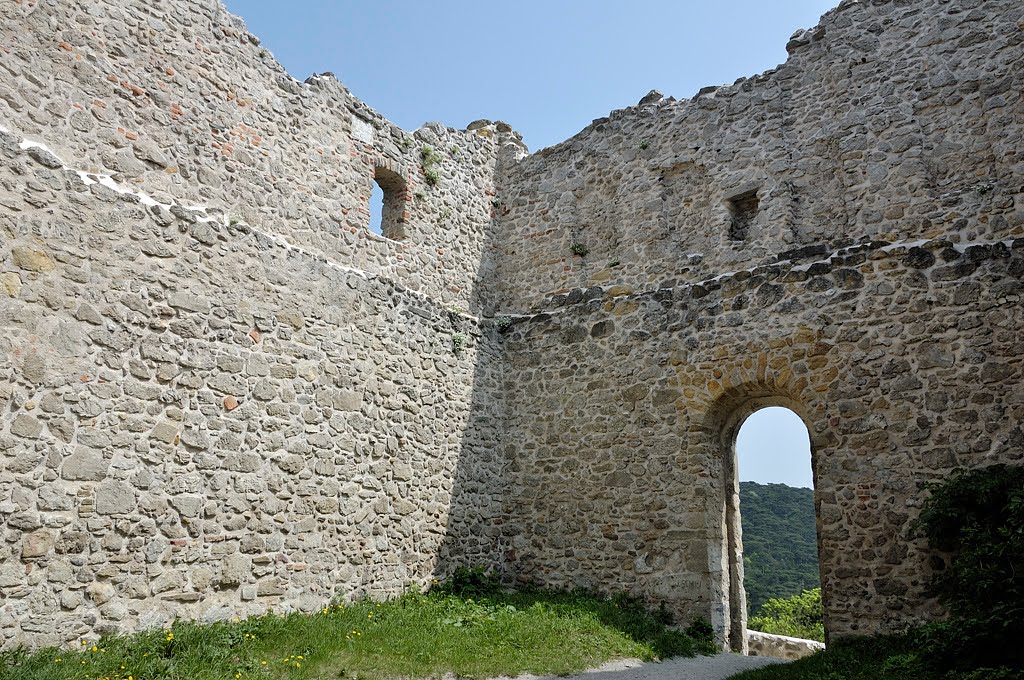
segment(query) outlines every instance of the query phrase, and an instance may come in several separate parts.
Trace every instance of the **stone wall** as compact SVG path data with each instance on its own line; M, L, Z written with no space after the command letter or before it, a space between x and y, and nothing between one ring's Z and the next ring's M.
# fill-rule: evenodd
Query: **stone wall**
M691 100L678 101L652 93L634 107L610 113L565 142L539 152L514 165L502 181L500 276L503 303L509 310L542 310L547 299L574 289L619 284L646 291L753 267L789 250L815 246L824 254L862 238L892 241L941 237L968 240L1003 237L1021 230L1021 156L1017 145L1024 123L1021 104L1024 8L1010 1L948 0L845 2L812 29L797 33L788 45L790 59L778 68L725 87L707 87ZM757 207L741 203L753 191Z
M304 83L292 79L252 34L216 0L162 2L102 0L69 3L52 0L6 0L0 6L0 119L7 128L46 144L85 171L110 174L164 202L210 206L334 261L383 275L447 304L475 310L489 297L481 284L495 264L488 236L493 208L493 177L498 151L503 145L522 146L507 125L460 132L432 122L408 134L356 99L330 74L311 77ZM368 231L368 203L376 166L395 172L407 182L405 241L387 240ZM425 179L421 154L429 146L440 181L432 187Z
M0 132L7 206L0 255L5 265L0 292L0 396L4 541L0 549L0 629L8 642L59 643L90 633L162 624L176 617L236 616L275 607L314 609L336 596L387 595L442 575L456 562L495 563L498 547L494 523L500 510L500 465L495 456L500 407L494 331L380 278L340 266L253 228L173 205L151 205L63 167L59 158L37 147L22 150L16 136ZM454 335L465 336L464 348L453 351Z
M740 422L760 406L787 405L805 420L811 437L826 627L833 634L868 632L922 620L939 613L923 591L935 562L907 532L921 499L920 483L941 478L955 467L1022 459L1024 396L1018 388L1024 369L1020 299L1024 239L960 247L939 239L912 247L879 243L857 246L818 261L787 261L702 282L629 295L616 288L585 291L545 313L519 318L508 334L506 479L512 568L517 575L547 583L623 588L672 603L683 616L711 613L716 629L736 640L745 619L733 446Z
M315 609L334 596L388 595L444 575L458 563L496 564L500 554L500 351L494 329L474 315L488 300L493 175L503 146L522 146L508 127L480 123L470 132L430 124L409 135L386 122L327 75L296 83L218 2L0 2L0 501L0 630L3 645L61 643L85 635L164 624L176 617L216 618L281 608ZM367 204L374 172L405 185L402 241L371 235Z
M748 642L749 656L763 656L788 660L794 660L808 656L824 649L826 645L815 641L749 630L748 635Z
M790 60L773 71L678 102L655 94L530 157L508 125L479 120L460 132L434 123L406 134L370 110L327 73L299 84L216 0L8 0L0 5L0 598L2 644L45 644L165 623L176 616L215 618L278 608L313 609L334 596L389 595L468 563L501 566L511 578L634 592L688 617L710 616L722 640L741 650L746 638L734 438L742 419L763 405L786 405L802 416L811 434L827 631L830 635L893 629L940 614L923 585L942 560L906 536L922 497L919 485L959 467L1022 459L1021 277L1024 273L1021 69L1024 9L1010 0L847 1L789 42ZM385 238L371 233L367 206L374 178L388 191Z
M1021 459L1021 378L1020 239L1024 232L1024 166L1022 162L1024 6L1009 1L843 2L814 28L793 35L788 62L771 71L679 102L651 92L637 106L602 117L570 140L506 166L501 176L499 306L519 321L506 341L508 523L512 572L545 583L623 588L671 603L683 617L710 614L720 635L738 649L744 647L745 607L733 442L742 419L761 406L786 405L802 416L811 434L827 631L842 634L894 629L938 614L923 588L936 561L906 535L922 497L919 483L940 478L955 467Z

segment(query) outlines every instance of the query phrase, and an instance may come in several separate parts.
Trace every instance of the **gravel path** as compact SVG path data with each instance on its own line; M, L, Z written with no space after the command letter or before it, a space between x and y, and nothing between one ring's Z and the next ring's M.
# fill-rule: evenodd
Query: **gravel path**
M783 661L775 658L745 656L724 653L713 656L700 656L692 658L675 658L657 663L645 663L635 659L613 661L568 679L571 680L723 680L738 672L762 667ZM517 680L533 680L534 676L521 676ZM553 678L544 678L539 680L556 680Z

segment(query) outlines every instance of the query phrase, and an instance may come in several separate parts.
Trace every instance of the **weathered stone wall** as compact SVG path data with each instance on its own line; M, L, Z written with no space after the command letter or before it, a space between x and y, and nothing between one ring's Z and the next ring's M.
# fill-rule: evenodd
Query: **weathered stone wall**
M520 144L515 133L487 127L471 132L450 130L434 122L408 134L356 99L331 75L316 76L303 83L294 80L218 0L163 2L100 0L70 3L53 0L4 0L0 7L0 121L21 135L44 142L83 170L114 175L164 202L214 206L261 229L340 263L383 275L448 304L476 310L488 296L481 285L494 265L487 234L493 208L493 175L498 147ZM374 168L392 169L407 182L405 241L380 238L367 229ZM429 145L438 161L431 167L441 179L434 187L425 181L420 152Z
M334 596L396 593L414 583L424 585L459 562L494 563L499 549L493 524L500 510L500 463L495 457L500 408L495 343L475 319L285 243L246 224L233 224L176 206L151 206L57 165L60 159L40 149L21 150L16 136L0 132L6 206L0 239L0 329L0 448L5 456L0 481L5 540L0 548L0 626L6 642L58 643L96 632L162 624L174 617L235 616L272 607L316 608ZM453 335L466 338L462 351L453 352Z
M824 644L815 641L749 630L748 635L749 656L763 656L789 660L794 660L808 656L824 649Z
M1021 104L1024 8L1012 1L948 0L846 2L789 42L789 61L775 69L728 86L706 88L692 100L677 101L650 95L635 107L612 112L567 141L534 154L511 168L502 183L500 278L506 308L541 310L545 299L573 289L621 284L643 291L753 267L785 251L810 246L824 247L823 254L861 238L896 240L942 237L967 240L1002 237L1021 230L1021 157L1018 144L1024 124ZM756 190L757 207L749 221L734 213L730 200ZM573 253L574 242L587 251L583 258Z
M743 418L761 405L788 405L807 422L812 440L827 630L831 635L894 628L938 614L923 585L939 562L905 534L922 498L919 485L962 465L1021 460L1021 279L1024 273L1021 73L1024 9L1010 0L848 1L790 42L791 59L771 72L679 102L652 96L531 157L508 125L479 122L460 132L432 123L408 135L381 118L326 74L298 84L217 1L10 0L0 3L0 333L0 628L4 644L62 642L82 635L160 624L175 616L218 617L276 608L314 608L333 595L389 594L465 563L503 565L509 574L550 584L623 588L670 605L683 616L710 615L723 640L743 648L746 628L733 438ZM367 203L374 177L390 191L391 240L369 233Z
M1013 1L844 2L816 27L793 36L784 66L678 103L652 92L636 106L604 117L568 141L509 165L501 181L500 308L522 315L507 341L506 500L513 571L542 582L622 587L672 604L685 616L710 614L722 638L743 649L745 608L733 443L741 420L762 405L785 405L800 414L809 427L813 449L826 622L830 635L898 628L938 613L923 588L934 563L906 534L923 494L917 484L941 477L957 466L1021 459L1021 376L1020 239L1024 231L1023 105L1024 7Z
M508 331L506 497L513 572L541 582L623 588L674 604L682 615L709 614L722 634L742 624L736 481L732 445L741 420L762 405L787 405L806 421L811 437L827 630L834 634L871 631L929 618L938 612L923 591L932 567L920 542L908 540L909 524L922 497L918 483L940 478L955 467L1022 459L1024 395L1019 388L1024 366L1020 300L1024 239L958 249L939 239L919 247L862 245L817 262L785 262L701 283L625 296L612 289L519 321Z
M0 631L4 645L61 643L84 635L163 624L175 617L225 617L273 608L316 608L334 596L385 595L443 575L457 563L495 564L499 558L500 466L498 451L501 405L498 337L473 314L488 303L494 175L502 146L522 146L508 127L485 124L460 132L432 124L408 135L381 119L328 76L295 83L217 2L30 2L0 2L0 519ZM376 167L390 181L404 181L405 240L395 242L369 233L367 204ZM421 150L430 145L432 161L423 169ZM437 184L427 183L425 169L438 173Z

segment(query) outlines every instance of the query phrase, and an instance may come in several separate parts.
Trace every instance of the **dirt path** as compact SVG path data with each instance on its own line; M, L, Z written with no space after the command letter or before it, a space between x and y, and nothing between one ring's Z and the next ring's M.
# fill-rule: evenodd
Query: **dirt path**
M784 661L766 657L754 657L731 654L721 654L714 656L700 656L692 658L675 658L659 663L646 663L636 660L625 660L613 661L568 679L572 680L723 680L738 672L757 668ZM516 680L524 680L532 676L522 676ZM544 678L538 680L554 680Z

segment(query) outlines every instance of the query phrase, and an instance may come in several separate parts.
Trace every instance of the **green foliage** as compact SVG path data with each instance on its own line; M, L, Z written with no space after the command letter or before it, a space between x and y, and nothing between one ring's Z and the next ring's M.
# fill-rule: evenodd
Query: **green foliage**
M439 156L430 145L425 145L420 150L421 165L428 166L435 164L439 160Z
M937 667L969 672L986 666L996 668L1003 666L1024 669L1024 652L1019 641L1020 630L1024 630L1024 466L993 465L989 467L957 472L942 482L926 485L931 494L923 505L915 530L925 537L932 548L950 554L947 567L933 576L931 589L950 610L954 619L925 626L920 633L921 646Z
M764 632L824 642L824 633L821 588L815 588L789 598L776 598L768 600L761 608L759 615L749 618L748 629Z
M452 325L456 325L460 320L465 311L457 305L453 305L446 308L445 313L449 321Z
M465 334L456 332L451 335L452 351L455 355L459 355L465 347L467 340Z
M1018 639L1024 627L1024 571L1024 467L996 465L953 474L943 482L927 485L932 494L924 503L915 531L927 538L932 548L951 555L948 566L934 575L930 586L953 615L949 620L928 624L899 636L881 636L836 641L825 652L788 664L733 676L750 680L869 680L912 679L923 680L1007 680L1024 678L1024 649Z
M811 489L790 487L782 484L760 484L753 482L741 482L739 486L744 556L744 584L747 594L748 611L755 614L770 598L785 598L820 586L813 493Z
M732 680L909 680L915 679L924 680L927 676L919 674L920 665L914 652L913 642L906 636L845 637L832 643L826 650L790 663L770 666L732 676Z
M933 578L933 591L954 615L973 618L1024 618L1024 467L997 465L990 467L956 473L945 481L928 485L932 495L925 501L916 527L934 549L953 554L948 567Z
M570 250L572 254L580 257L584 257L588 254L589 250L585 244L578 242L574 242L570 246Z
M432 187L436 186L440 181L440 175L438 171L434 166L440 161L441 157L429 146L423 146L420 151L420 163L426 184Z
M476 598L500 594L503 590L498 573L483 566L468 567L459 565L448 579L432 588L431 592L435 592L465 598Z
M503 591L495 575L481 568L459 569L451 579L425 594L413 591L387 602L362 601L327 606L315 614L264 615L239 621L208 624L180 622L167 630L154 630L131 636L111 636L71 649L49 648L30 655L23 650L0 651L0 680L93 680L97 678L147 680L272 680L310 680L324 678L438 678L451 675L466 679L522 675L564 675L578 672L612 658L633 657L649 660L714 651L706 621L689 626L694 636L665 627L664 615L646 609L637 599L626 596L610 598L583 591Z
M509 329L513 325L513 321L512 317L506 315L502 315L495 318L495 323L497 328L499 332L503 332Z

